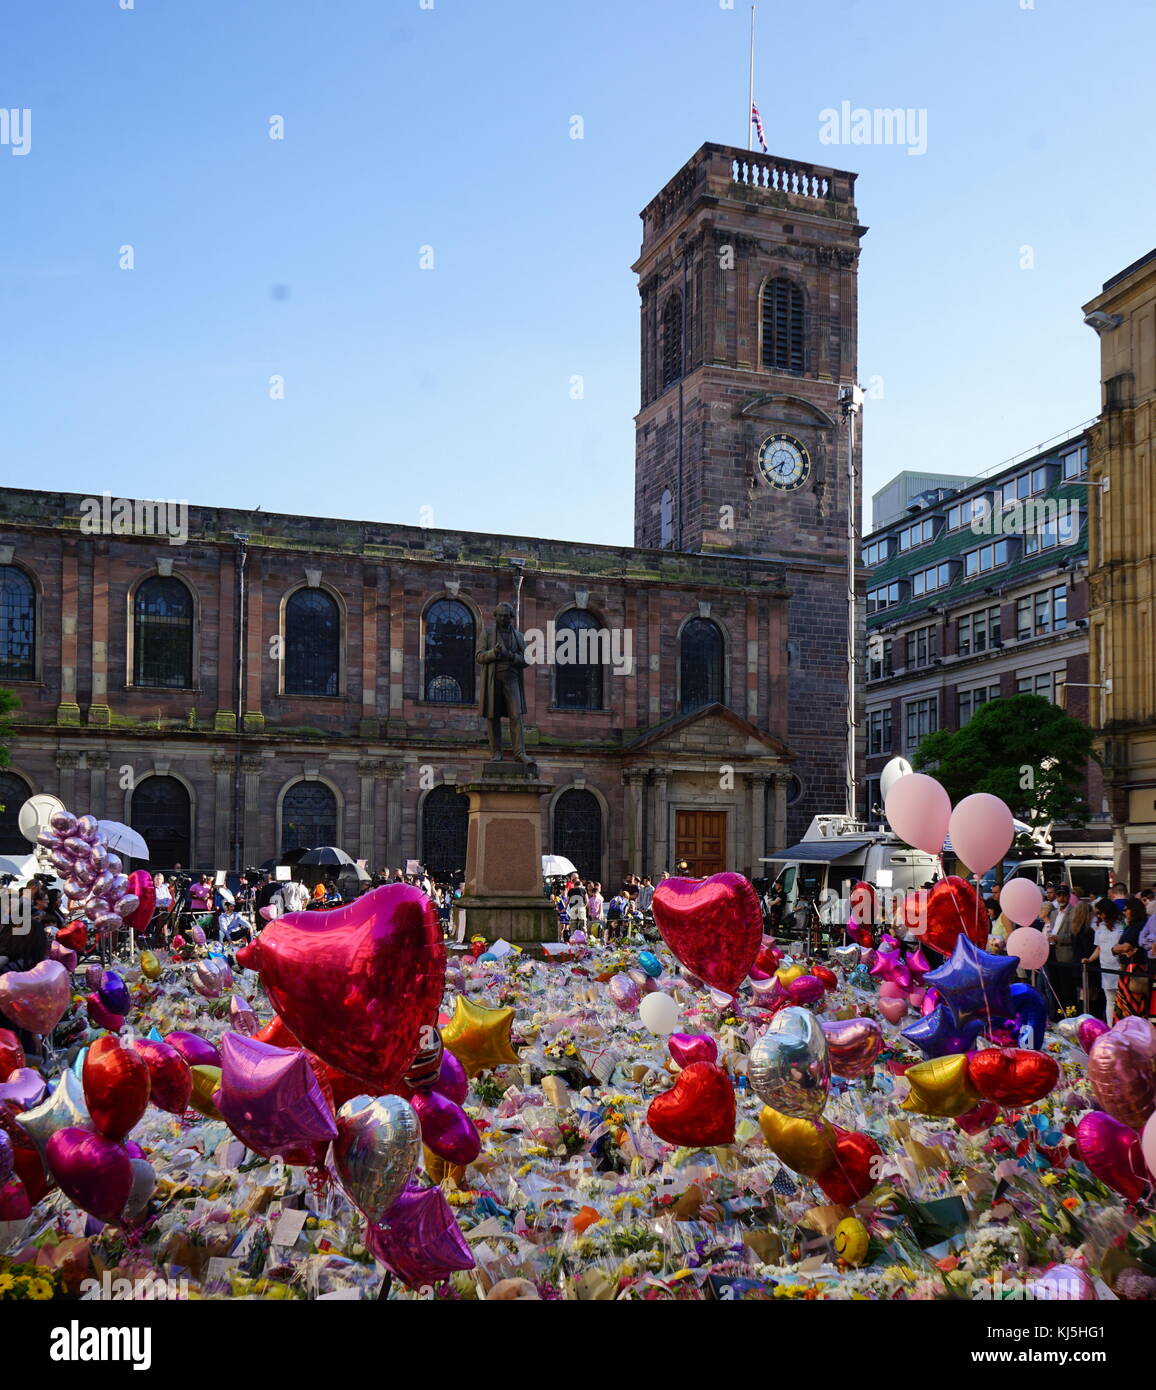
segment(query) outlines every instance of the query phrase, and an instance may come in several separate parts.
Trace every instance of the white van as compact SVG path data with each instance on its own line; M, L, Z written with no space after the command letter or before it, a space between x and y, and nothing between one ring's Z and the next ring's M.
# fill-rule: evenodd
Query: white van
M836 815L819 815L813 818L804 840L764 859L771 880L781 879L785 886L788 910L793 910L803 901L817 901L828 891L843 897L847 888L860 880L901 893L918 888L942 875L938 858L906 845L887 826L873 825ZM819 914L827 921L829 912Z
M1006 878L1027 877L1043 888L1049 882L1056 885L1065 884L1074 890L1078 890L1081 897L1094 899L1107 894L1114 862L1109 858L1053 856L1035 859L1026 859L1008 867Z

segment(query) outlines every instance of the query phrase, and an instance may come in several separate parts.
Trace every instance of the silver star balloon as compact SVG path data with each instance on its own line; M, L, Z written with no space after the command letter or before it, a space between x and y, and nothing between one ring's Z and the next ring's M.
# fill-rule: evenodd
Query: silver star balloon
M36 1107L19 1113L15 1118L31 1137L43 1161L47 1167L47 1144L52 1135L62 1129L70 1127L89 1128L90 1120L81 1083L72 1070L65 1070L52 1093Z

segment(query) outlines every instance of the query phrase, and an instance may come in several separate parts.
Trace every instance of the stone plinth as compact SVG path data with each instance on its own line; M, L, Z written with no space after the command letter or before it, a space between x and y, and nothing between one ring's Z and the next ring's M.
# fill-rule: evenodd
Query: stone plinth
M536 764L507 761L485 762L480 779L458 787L470 799L465 886L457 906L465 915L467 938L483 934L488 941L503 938L518 945L558 939L558 916L552 903L542 895L540 798L554 788L539 778Z

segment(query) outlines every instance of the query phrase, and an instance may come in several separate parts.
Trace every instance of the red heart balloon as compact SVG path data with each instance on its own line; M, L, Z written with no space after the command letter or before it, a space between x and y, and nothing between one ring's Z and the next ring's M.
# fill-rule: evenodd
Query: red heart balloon
M128 876L126 894L135 895L139 898L139 906L123 920L132 929L139 932L145 931L152 920L156 903L156 889L151 874L143 870L137 870Z
M968 1054L968 1074L971 1085L984 1099L1006 1106L1024 1106L1041 1099L1052 1091L1059 1079L1059 1065L1050 1055L1033 1050L1005 1047L986 1049Z
M25 1056L23 1048L14 1032L7 1029L0 1028L0 1080L7 1078L11 1072L19 1069L25 1066Z
M331 1066L307 1050L303 1049L323 1070L328 1090L333 1095L335 1110L349 1100L365 1092L364 1083L335 1067ZM302 1043L275 1013L271 1021L254 1035L258 1040L280 1048L302 1048ZM399 1093L405 1094L405 1087L398 1087Z
M0 1222L19 1221L26 1219L32 1213L28 1195L22 1183L17 1179L13 1179L5 1184L0 1185Z
M242 967L259 971L264 985L284 1025L325 1062L359 1079L378 1095L392 1091L401 1081L420 1045L422 1027L435 1025L444 984L445 950L436 911L421 890L411 885L397 884L379 888L342 907L326 913L298 912L278 917L248 946L236 953Z
M809 974L820 981L826 990L830 991L838 988L838 980L834 972L824 965L817 964L810 967Z
M152 1039L138 1037L132 1045L143 1059L148 1069L150 1081L150 1100L153 1105L169 1113L180 1115L188 1108L192 1089L192 1073L189 1065L177 1050L170 1044Z
M0 1103L0 1128L8 1134L13 1150L13 1168L16 1176L22 1182L29 1201L34 1205L48 1192L51 1183L39 1153L27 1131L14 1120L18 1107L8 1102Z
M959 935L964 931L972 942L982 948L986 946L990 928L987 913L973 887L965 880L956 876L949 876L935 883L926 896L927 928L921 942L950 958Z
M684 967L712 987L733 996L758 957L762 941L762 916L759 901L751 882L738 873L723 873L701 880L673 878L662 881L653 892L652 913L666 944Z
M86 948L87 940L87 929L83 920L76 919L57 931L55 940L65 948L80 953Z
M710 1062L695 1062L680 1072L673 1088L652 1100L647 1111L647 1123L658 1137L676 1146L694 1148L731 1144L735 1138L736 1105L733 1087L725 1070Z
M961 1115L955 1117L956 1122L968 1135L973 1136L991 1127L999 1117L999 1106L990 1101L983 1101L977 1106Z
M877 1143L866 1134L848 1131L834 1125L835 1139L833 1145L834 1160L813 1179L832 1203L851 1206L870 1193L877 1184L881 1151Z
M122 1141L140 1120L148 1104L150 1092L149 1068L143 1056L133 1049L123 1046L118 1038L103 1035L90 1045L85 1057L82 1077L86 1103L94 1128L107 1138L117 1142Z

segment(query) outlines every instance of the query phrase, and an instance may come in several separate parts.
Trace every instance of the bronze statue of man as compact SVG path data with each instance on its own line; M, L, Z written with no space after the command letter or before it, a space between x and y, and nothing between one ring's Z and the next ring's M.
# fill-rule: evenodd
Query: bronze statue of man
M493 610L494 624L486 629L476 660L482 666L482 714L487 719L490 755L492 760L503 760L501 718L507 717L513 758L526 763L523 722L525 703L523 671L527 666L524 635L514 626L514 609L509 603L501 602Z

